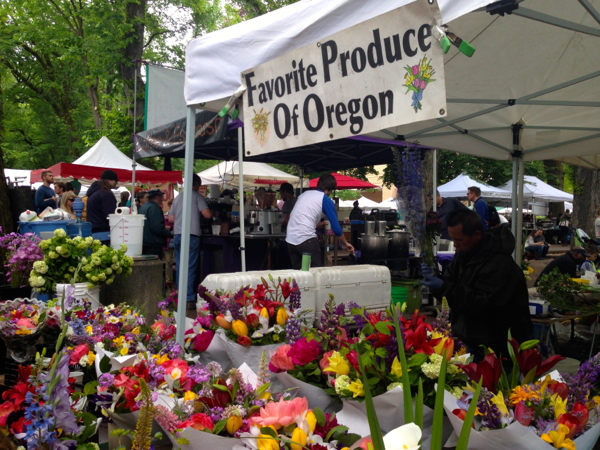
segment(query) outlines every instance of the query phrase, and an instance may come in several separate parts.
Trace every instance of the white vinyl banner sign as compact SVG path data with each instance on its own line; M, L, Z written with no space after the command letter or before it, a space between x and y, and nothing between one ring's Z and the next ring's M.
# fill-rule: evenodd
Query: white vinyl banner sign
M250 156L368 133L408 123L446 116L446 100L443 53L436 39L432 36L431 24L440 22L440 13L436 2L430 5L428 0L418 0L413 3L359 24L282 56L242 73L242 82L246 88L244 95L245 155Z

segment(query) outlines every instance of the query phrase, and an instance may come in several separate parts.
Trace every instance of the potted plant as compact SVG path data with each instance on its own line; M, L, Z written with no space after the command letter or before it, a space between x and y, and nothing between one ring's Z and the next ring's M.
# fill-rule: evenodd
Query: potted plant
M14 233L5 234L0 236L0 248L5 249L5 255L4 266L6 270L5 275L10 285L0 287L0 300L11 300L15 298L20 298L29 297L30 292L30 288L27 281L33 268L34 262L42 260L44 256L42 251L38 246L41 239L32 233L27 233L23 235Z

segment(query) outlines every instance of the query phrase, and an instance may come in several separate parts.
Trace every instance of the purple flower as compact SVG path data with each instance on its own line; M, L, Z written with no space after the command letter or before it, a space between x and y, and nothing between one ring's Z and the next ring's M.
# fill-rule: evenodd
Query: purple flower
M112 385L114 380L114 376L109 373L104 373L99 377L98 382L99 386L104 388L108 388Z
M301 293L297 283L295 279L293 279L292 282L292 287L294 288L290 294L289 299L289 306L292 311L296 311L295 310L300 308L301 306Z

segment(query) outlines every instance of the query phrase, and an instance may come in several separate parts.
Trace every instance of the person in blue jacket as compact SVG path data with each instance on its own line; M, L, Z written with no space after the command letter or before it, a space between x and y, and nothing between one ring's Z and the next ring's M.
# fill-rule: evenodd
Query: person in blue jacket
M478 213L482 220L483 224L483 229L485 230L489 228L489 207L487 203L481 198L481 192L480 188L476 186L468 187L467 198L468 200L474 203L472 208Z
M57 197L54 190L50 186L54 181L53 175L51 171L43 171L41 175L41 179L43 183L36 191L34 201L37 214L39 214L45 210L48 207L55 209L57 208Z
M117 206L117 200L111 189L115 189L118 183L118 178L115 171L108 169L103 171L99 181L95 181L90 187L87 192L87 213L86 218L92 225L92 231L93 233L110 231L108 216L110 214L114 214Z
M322 174L318 181L316 190L307 191L299 196L291 213L287 228L286 243L287 241L293 270L301 270L303 253L311 254L311 267L322 267L321 252L316 233L316 226L324 215L328 218L334 233L341 241L348 251L353 252L354 248L346 239L339 224L335 206L329 196L337 187L336 179L330 174Z

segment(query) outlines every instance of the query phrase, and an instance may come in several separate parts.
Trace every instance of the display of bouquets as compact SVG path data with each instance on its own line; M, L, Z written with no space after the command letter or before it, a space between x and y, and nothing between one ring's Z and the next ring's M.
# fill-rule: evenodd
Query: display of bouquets
M6 253L5 256L4 267L7 269L6 276L12 287L21 287L25 286L32 270L34 262L42 260L44 256L38 245L41 239L33 233L26 233L22 235L18 233L0 234L0 249L4 248ZM2 233L2 229L0 226L0 233Z
M561 273L557 267L551 272L541 276L538 281L537 290L541 298L549 302L554 309L560 309L572 312L580 311L589 314L595 314L600 312L600 307L598 301L594 298L589 298L585 293L600 293L600 287L587 285L582 285L573 280L570 275Z
M297 450L304 448L310 450L333 450L351 447L361 437L348 432L348 428L342 424L339 424L335 414L325 413L317 408L309 409L307 398L297 397L291 400L281 399L276 402L270 402L260 409L260 413L249 420L249 430L240 434L241 445L234 446L233 450L259 449L280 450L278 449Z
M334 351L339 351L348 340L347 329L350 321L346 316L346 304L336 305L332 295L326 302L320 316L319 323L315 330L310 330L305 338L299 333L288 333L288 343L281 346L271 356L269 368L277 377L281 384L287 389L297 389L296 396L308 398L310 408L318 408L328 413L336 412L341 410L342 405L338 395L332 396L323 390L328 387L328 375L323 369L329 366L328 357L332 355Z
M223 344L234 367L240 367L245 361L253 371L257 372L261 354L264 350L268 353L274 352L289 339L288 334L296 335L306 326L309 312L301 309L301 294L295 280L275 280L270 276L271 285L263 278L263 283L254 288L245 287L234 293L226 293L218 292L214 294L201 287L198 292L201 297L207 301L218 326L217 337ZM276 393L281 387L275 377L270 377L271 388Z
M43 260L34 262L33 269L30 274L29 283L37 292L53 293L56 285L67 282L76 283L87 283L88 288L92 288L102 283L112 284L117 276L127 276L131 274L133 259L125 254L127 248L123 244L119 250L101 244L100 240L95 240L90 237L84 238L78 236L70 239L64 229L55 229L53 238L39 242L39 247L44 253Z
M5 342L11 356L17 363L24 363L29 361L35 353L34 345L43 331L47 315L46 311L47 307L45 303L34 299L19 299L0 302L0 336Z
M197 449L228 450L238 443L240 434L248 431L251 418L259 413L260 408L266 405L273 398L268 390L269 384L266 380L266 370L261 370L255 375L246 365L225 371L217 363L213 362L206 366L196 365L196 382L180 395L176 407L171 409L160 407L155 408L155 417L172 441L175 448L186 449ZM266 369L267 364L266 355L261 360L261 368Z
M537 341L527 341L520 345L512 338L510 342L510 356L514 366L508 375L502 367L502 361L493 353L487 354L481 362L467 364L463 369L471 381L482 379L483 387L477 405L477 411L470 443L476 448L482 448L547 449L549 444L557 448L580 449L591 449L600 434L600 425L596 425L598 406L596 400L590 397L589 381L584 379L600 371L600 366L594 368L600 359L592 360L574 377L564 380L556 373L545 375L563 357L555 356L543 361L536 347ZM465 410L471 402L472 386L467 383L460 401L446 396L444 406L455 429L462 426L462 419Z

